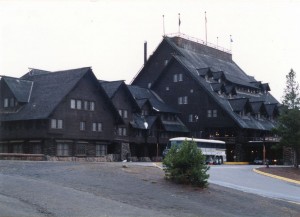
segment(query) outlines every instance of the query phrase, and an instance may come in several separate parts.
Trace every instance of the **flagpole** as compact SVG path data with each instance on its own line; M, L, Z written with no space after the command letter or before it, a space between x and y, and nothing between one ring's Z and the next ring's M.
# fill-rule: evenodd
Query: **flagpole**
M217 49L218 47L218 36L217 38Z
M165 26L164 19L164 15L162 15L163 19L163 36L165 36Z
M232 39L232 35L230 35L230 50L232 53L232 44L233 40Z
M207 23L206 10L205 13L205 32L206 42L206 46L207 44Z
M178 23L179 25L178 30L179 35L180 33L180 28L181 22L180 17L180 13L178 13L179 23Z

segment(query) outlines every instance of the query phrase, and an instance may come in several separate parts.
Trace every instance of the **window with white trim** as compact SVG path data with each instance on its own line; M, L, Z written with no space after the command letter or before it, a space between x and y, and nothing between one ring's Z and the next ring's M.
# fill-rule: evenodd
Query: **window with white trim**
M99 123L95 122L92 124L92 131L97 132L102 132L102 123L98 122Z
M178 75L178 81L183 81L183 74L181 73L179 74Z
M90 104L90 111L94 111L95 109L95 102L91 101Z
M51 119L51 129L63 129L63 120L59 119Z
M80 131L85 131L86 127L86 122L82 122L84 121L80 122Z
M76 100L75 99L71 99L70 102L70 108L72 109L76 109Z
M217 117L217 110L215 108L213 111L213 117Z
M89 102L88 101L84 101L84 110L89 110Z
M127 129L124 127L118 127L118 136L126 136L127 134Z
M210 118L212 117L212 110L207 110L207 117Z
M4 108L7 108L9 105L9 99L8 98L4 98L4 105L3 103Z
M175 74L173 76L173 82L178 82L178 77L177 76L179 75Z
M80 100L76 100L76 108L80 110L82 109L82 101Z

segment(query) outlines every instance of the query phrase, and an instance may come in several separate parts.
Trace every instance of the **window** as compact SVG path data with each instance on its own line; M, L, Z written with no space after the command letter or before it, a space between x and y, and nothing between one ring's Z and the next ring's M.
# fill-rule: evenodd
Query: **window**
M66 144L60 143L58 144L57 145L57 155L60 156L69 156L69 144Z
M189 122L197 122L198 118L198 115L190 114L189 115Z
M10 98L10 107L14 107L15 106L15 102L14 98Z
M217 117L217 110L213 110L213 117Z
M178 81L183 81L183 74L179 74L178 77Z
M6 144L0 144L0 153L8 153L8 145Z
M166 91L169 91L169 86L167 86L166 89Z
M97 132L102 132L102 123L98 123L94 122L92 125L92 131Z
M51 119L51 129L62 129L63 127L63 120L57 119Z
M63 121L61 120L57 120L57 129L62 129L63 127Z
M142 110L142 114L143 116L147 116L148 114L148 110Z
M84 122L80 122L80 130L83 131L85 130L86 123Z
M9 104L9 102L8 98L4 98L4 108L7 108Z
M107 153L107 145L103 144L96 144L96 156L105 156Z
M51 119L51 127L52 129L56 129L57 127L56 119Z
M126 136L127 134L127 129L123 127L118 127L118 135L121 136Z
M210 118L212 117L212 110L207 110L207 117Z
M188 98L189 97L185 96L183 98L183 104L188 104Z
M72 109L76 109L76 101L77 100L71 99L70 104L70 108Z
M86 155L86 144L84 143L77 143L76 146L76 155L82 155L80 156L85 155Z
M77 110L78 108L79 110L82 109L82 101L81 100L77 100L76 103Z
M148 88L151 88L152 83L148 83Z
M21 144L15 144L13 147L13 153L23 153L23 145Z
M173 78L173 82L178 82L177 74L174 74Z
M178 100L178 104L188 104L188 97L186 96L182 97L179 97Z
M124 118L128 118L128 114L127 110L124 110L123 112L123 116Z
M180 105L184 102L181 101L183 101L181 96L180 98L179 96L178 100L178 104Z
M128 112L129 111L120 109L119 112L120 116L124 118L128 118Z
M190 93L193 93L195 91L192 89L190 89Z
M32 153L35 154L41 154L41 145L39 144L33 144L32 147Z
M84 101L84 110L89 110L88 105L89 105L88 101Z
M90 102L90 111L94 111L95 109L95 102Z

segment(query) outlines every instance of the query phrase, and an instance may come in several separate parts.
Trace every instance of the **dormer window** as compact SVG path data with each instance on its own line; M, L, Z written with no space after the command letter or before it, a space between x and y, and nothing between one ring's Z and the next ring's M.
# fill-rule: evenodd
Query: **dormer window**
M15 106L15 102L14 98L10 98L10 107L14 107Z
M222 81L221 77L220 79L219 77L218 82L221 83Z
M4 98L4 102L3 107L6 108L9 106L9 99L8 98Z
M208 81L209 81L209 79L208 75L205 75L205 80Z

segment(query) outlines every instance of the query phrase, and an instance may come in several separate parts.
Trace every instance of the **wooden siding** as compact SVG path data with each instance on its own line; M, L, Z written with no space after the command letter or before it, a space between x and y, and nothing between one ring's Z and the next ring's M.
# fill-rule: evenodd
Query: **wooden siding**
M110 140L113 136L115 120L107 101L103 96L99 90L97 85L93 82L91 77L87 73L80 81L77 85L64 99L49 118L49 135L55 135L59 138L85 139L106 140ZM50 129L50 123L51 119L59 119L63 120L63 129ZM83 110L83 101L95 102L95 111ZM82 109L71 109L70 105L71 99L80 100L82 101ZM102 123L102 132L92 132L92 123ZM81 131L80 128L80 122L85 122L85 130Z

